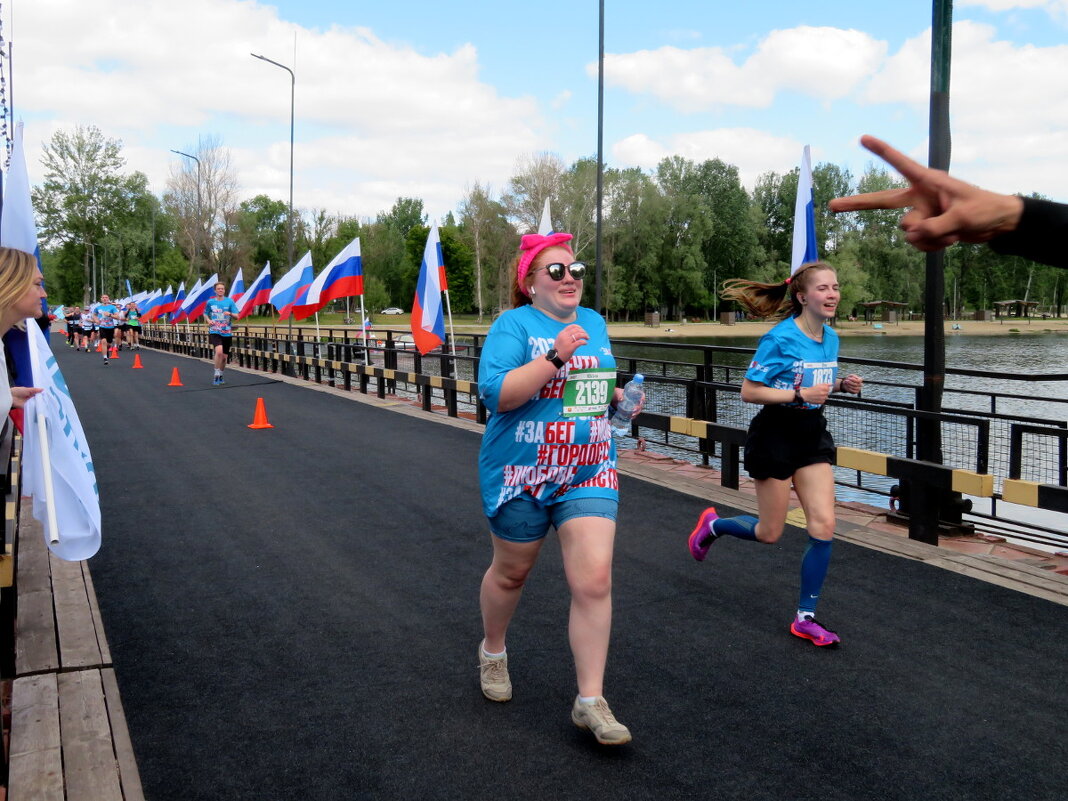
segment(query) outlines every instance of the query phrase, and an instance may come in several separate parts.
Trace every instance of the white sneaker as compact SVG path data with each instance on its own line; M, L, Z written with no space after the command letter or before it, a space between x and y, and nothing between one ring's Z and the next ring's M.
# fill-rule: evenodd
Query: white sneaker
M490 657L485 654L483 647L484 641L479 646L480 683L483 694L489 700L500 702L510 701L512 697L512 687L507 667L507 654L497 657Z
M580 728L590 730L594 735L599 743L605 745L620 745L630 742L632 738L628 728L617 721L603 696L598 696L593 703L589 704L582 703L576 695L571 715L573 723Z

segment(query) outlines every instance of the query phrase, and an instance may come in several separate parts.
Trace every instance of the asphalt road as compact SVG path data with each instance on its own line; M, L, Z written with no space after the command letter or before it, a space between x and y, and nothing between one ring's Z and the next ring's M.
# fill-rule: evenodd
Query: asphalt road
M844 637L838 650L818 649L789 635L803 536L787 536L778 547L721 541L703 565L691 561L684 543L701 501L649 483L624 478L615 571L615 625L605 695L636 739L616 750L598 746L568 719L575 684L566 637L567 593L557 548L547 546L526 590L508 640L515 699L505 705L485 701L478 690L478 585L491 553L476 486L477 434L232 369L223 387L212 387L209 363L145 350L138 371L127 351L105 368L97 355L72 352L56 336L52 339L92 447L103 505L103 547L90 563L146 794L149 799L760 799L1062 799L1068 750L1068 609L911 561L837 542L819 617ZM249 430L259 396L275 429ZM185 387L166 387L176 365Z

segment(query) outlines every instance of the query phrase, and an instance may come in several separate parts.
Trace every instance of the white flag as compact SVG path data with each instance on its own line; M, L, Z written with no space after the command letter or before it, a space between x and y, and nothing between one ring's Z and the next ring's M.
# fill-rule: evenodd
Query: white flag
M101 518L98 489L90 450L69 390L46 339L35 321L27 320L34 385L44 391L31 399L25 408L23 471L24 493L33 496L33 516L43 524L48 547L58 557L71 561L88 559L98 551L101 541ZM48 513L44 467L46 458L50 466L54 496L54 511L58 529L53 532ZM43 413L47 422L48 456L43 455L37 419Z

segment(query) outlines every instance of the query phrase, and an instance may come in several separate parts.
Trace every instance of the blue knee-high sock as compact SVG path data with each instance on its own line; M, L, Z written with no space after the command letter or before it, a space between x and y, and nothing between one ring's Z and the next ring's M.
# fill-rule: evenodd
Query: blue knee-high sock
M759 519L750 515L742 515L737 517L715 519L712 524L712 533L716 536L727 535L746 540L756 540L755 529Z
M832 548L832 540L822 540L809 536L808 544L803 555L801 566L801 581L798 611L814 613L825 578L827 574Z

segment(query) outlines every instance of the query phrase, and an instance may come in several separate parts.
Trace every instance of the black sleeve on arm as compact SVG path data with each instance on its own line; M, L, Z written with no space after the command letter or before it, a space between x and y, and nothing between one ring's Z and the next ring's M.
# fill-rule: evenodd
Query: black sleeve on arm
M1068 267L1068 205L1031 198L1022 198L1024 205L1022 216L1016 230L992 239L989 244L994 251L1006 255L1017 255L1040 263L1061 267Z

